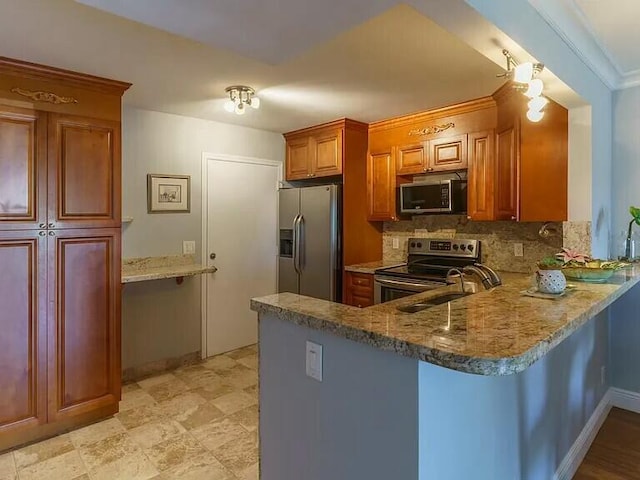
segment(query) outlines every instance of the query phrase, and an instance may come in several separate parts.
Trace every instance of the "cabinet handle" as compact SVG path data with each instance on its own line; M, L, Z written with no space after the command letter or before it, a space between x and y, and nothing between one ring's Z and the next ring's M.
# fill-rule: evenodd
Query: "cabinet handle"
M42 229L46 228L46 224L44 223L40 223L39 226L39 228L43 228Z
M468 215L467 218L469 220L473 219L472 218L472 216Z
M434 170L433 167L429 167L428 170L429 171L433 171Z
M518 218L515 216L511 216L511 220L515 220Z
M54 228L55 224L54 226L54 223L49 223L47 227L50 228Z
M54 231L50 231L48 232L49 236L54 236L56 235Z
M46 236L46 232L44 231L39 231L38 234L40 236Z

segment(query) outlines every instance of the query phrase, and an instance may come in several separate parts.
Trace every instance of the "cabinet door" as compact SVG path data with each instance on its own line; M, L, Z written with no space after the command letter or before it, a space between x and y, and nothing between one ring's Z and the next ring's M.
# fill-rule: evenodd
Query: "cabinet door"
M494 130L489 131L479 132L469 134L468 141L469 145L468 162L468 215L471 220L494 220L494 187L495 179L494 156Z
M428 171L453 171L467 168L467 134L435 139L429 141L429 162Z
M49 280L48 342L49 362L49 421L63 420L98 409L111 408L113 412L117 411L120 394L121 371L120 364L120 229L68 229L64 230L50 230L48 238Z
M46 114L30 110L0 105L0 229L34 229L46 222L46 143L47 139Z
M312 176L317 177L341 175L343 167L343 135L342 130L334 130L325 134L314 136L314 153L312 156L312 163L311 172Z
M24 231L0 231L0 325L2 329L0 336L0 449L8 448L20 433L46 422L46 283L46 238L34 230Z
M286 180L296 180L308 178L311 174L311 158L310 137L303 137L301 138L287 140L286 171Z
M346 295L345 304L356 306L360 308L364 308L373 305L374 301L374 284L373 275L369 274L364 274L352 272L345 272Z
M427 142L415 144L398 147L397 152L397 158L396 175L410 175L423 173L427 172L428 168L427 153L428 155Z
M370 154L368 158L367 173L368 205L368 220L373 221L391 221L396 220L396 189L395 164L393 150L383 152Z
M495 217L496 220L517 220L518 216L518 149L517 145L518 139L518 130L517 126L512 126L496 133L496 152Z
M120 227L121 166L120 151L120 126L117 122L54 114L49 116L49 172L48 183L49 189L48 222L53 224L52 228Z

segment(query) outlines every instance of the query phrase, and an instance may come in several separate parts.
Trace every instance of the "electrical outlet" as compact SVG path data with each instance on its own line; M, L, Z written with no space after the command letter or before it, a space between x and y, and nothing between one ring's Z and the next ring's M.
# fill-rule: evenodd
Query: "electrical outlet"
M183 254L187 255L191 254L195 254L195 241L183 241Z
M306 343L306 375L322 383L323 369L323 346L309 341L308 341Z
M606 366L601 366L601 384L603 387L606 383Z
M524 255L523 248L523 244L521 243L514 243L514 256L519 257L523 257Z
M395 249L399 249L400 242L398 237L392 237L392 248Z

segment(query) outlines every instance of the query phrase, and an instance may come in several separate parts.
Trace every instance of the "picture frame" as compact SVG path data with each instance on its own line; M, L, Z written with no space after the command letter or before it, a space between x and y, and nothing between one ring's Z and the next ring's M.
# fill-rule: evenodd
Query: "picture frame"
M148 213L152 214L159 213L190 213L190 176L184 175L147 174L147 205Z

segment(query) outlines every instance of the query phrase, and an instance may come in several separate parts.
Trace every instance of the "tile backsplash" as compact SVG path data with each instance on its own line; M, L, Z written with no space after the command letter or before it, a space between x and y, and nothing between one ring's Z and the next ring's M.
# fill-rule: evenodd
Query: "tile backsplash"
M385 223L383 234L383 259L390 261L406 261L407 241L410 237L462 238L479 239L482 245L482 262L498 270L512 272L529 273L535 270L536 262L545 257L555 255L563 246L563 225L559 223L551 223L548 227L548 235L544 238L539 232L544 223L524 223L507 221L487 222L470 222L466 216L444 215L439 216L430 215L426 216L414 216L411 220ZM570 234L571 238L580 237L591 227L571 224L576 231L576 235ZM522 243L524 256L520 257L514 255L514 243ZM399 248L393 249L393 238L399 238Z

